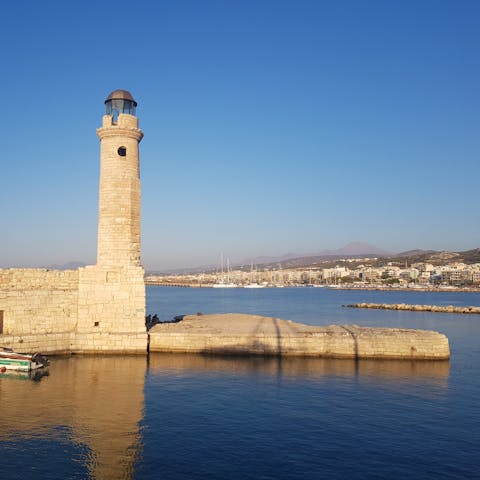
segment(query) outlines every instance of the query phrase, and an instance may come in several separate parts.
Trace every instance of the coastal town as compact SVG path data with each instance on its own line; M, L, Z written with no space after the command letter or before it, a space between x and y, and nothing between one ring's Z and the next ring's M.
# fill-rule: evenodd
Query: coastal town
M197 287L228 288L303 287L307 286L318 287L361 289L386 289L451 290L456 289L480 291L480 263L469 264L457 261L441 263L436 265L427 262L401 263L393 261L383 262L377 258L344 258L333 263L327 261L321 264L291 268L286 268L281 265L264 267L251 265L250 267L219 268L202 272L173 274L148 274L145 282L149 285Z

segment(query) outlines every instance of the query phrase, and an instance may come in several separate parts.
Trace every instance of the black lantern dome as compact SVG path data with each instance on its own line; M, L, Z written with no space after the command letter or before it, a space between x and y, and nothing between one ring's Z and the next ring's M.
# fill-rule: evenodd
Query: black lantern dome
M107 115L112 115L115 122L117 120L120 113L124 113L132 115L136 115L135 114L137 103L129 92L125 90L115 90L109 95L105 101Z

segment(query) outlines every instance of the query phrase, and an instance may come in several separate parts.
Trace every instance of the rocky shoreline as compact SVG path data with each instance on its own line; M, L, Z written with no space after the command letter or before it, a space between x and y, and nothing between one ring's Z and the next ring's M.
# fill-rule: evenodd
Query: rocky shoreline
M351 308L366 308L373 309L396 310L427 312L453 313L466 314L480 314L480 307L474 306L461 306L459 307L450 305L446 306L430 305L425 305L395 304L360 303L352 304L344 305L344 307Z

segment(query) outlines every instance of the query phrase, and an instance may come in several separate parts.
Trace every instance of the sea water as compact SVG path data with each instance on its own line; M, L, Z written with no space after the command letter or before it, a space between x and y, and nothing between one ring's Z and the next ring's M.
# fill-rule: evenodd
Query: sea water
M48 376L35 380L19 377L0 377L0 471L2 480L22 478L224 479L479 478L478 463L480 456L480 315L352 309L341 305L360 302L454 305L480 305L480 293L448 293L345 291L316 288L252 289L203 289L152 287L147 288L147 311L165 320L187 313L239 312L273 316L314 325L339 324L433 329L449 336L452 360L431 362L352 360L152 354L148 357L53 357Z

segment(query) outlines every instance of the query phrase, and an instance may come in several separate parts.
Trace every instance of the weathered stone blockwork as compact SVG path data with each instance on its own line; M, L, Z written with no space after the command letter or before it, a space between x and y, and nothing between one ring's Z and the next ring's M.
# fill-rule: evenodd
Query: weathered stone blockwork
M145 322L145 295L144 272L142 267L131 266L106 268L99 266L89 266L79 269L78 323L76 339L74 347L77 352L88 353L101 352L118 353L122 352L139 353L146 353L147 337Z
M0 335L0 345L27 352L40 351L47 353L146 353L147 337L145 326L145 289L143 279L144 272L142 267L129 267L105 270L92 265L76 271L55 271L40 269L0 269L0 311L3 311L3 331Z
M101 155L99 197L99 210L97 264L105 266L131 265L140 266L140 251L141 195L139 171L139 143L143 136L142 132L138 127L138 119L134 116L126 114L120 114L116 124L110 115L104 115L102 122L102 127L97 130L97 134L101 141ZM119 148L124 148L124 156L119 155Z
M78 271L54 271L42 269L1 269L0 274L0 310L3 310L3 335L28 335L42 335L61 332L70 332L75 329L77 322L78 282Z
M180 323L163 324L157 325L150 330L150 352L170 352L294 356L306 356L330 358L373 358L423 360L439 360L448 359L450 354L447 337L437 332L408 329L372 328L333 325L322 327L305 325L281 319L241 314L213 314L198 316L186 316Z
M78 325L77 332L89 332L93 330L100 333L125 332L140 333L145 331L145 298L144 271L142 267L120 267L107 269L96 266L90 266L79 269Z

